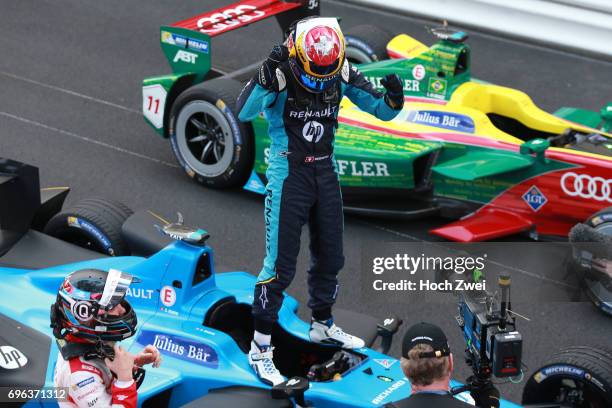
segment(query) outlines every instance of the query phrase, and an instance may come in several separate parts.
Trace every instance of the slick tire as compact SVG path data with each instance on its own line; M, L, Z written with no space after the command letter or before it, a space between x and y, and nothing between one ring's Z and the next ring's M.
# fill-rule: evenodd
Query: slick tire
M612 236L612 207L609 207L596 213L587 219L586 224L590 226L600 233L607 235Z
M60 212L51 218L44 229L44 233L82 247L111 256L121 256L129 254L129 248L122 236L121 229L124 222L133 214L132 210L120 202L96 198L80 200L74 207Z
M173 151L178 162L188 175L202 185L218 189L242 186L246 181L253 167L254 153L254 140L251 124L239 122L236 107L236 101L243 87L239 81L225 78L218 78L194 86L186 90L178 96L171 109L169 124L169 135Z
M562 406L574 406L579 407L602 408L612 406L612 349L608 347L604 348L597 348L581 346L567 348L558 353L549 360L546 365L537 370L528 380L523 391L522 404L556 403Z
M388 55L386 50L388 42L394 37L391 34L378 27L370 25L361 25L350 29L345 37L346 41L346 56L350 63L360 64L374 62L388 59Z
M609 302L611 294L610 284L598 280L588 279L584 279L583 283L585 292L596 308L607 315L612 317L612 313ZM587 219L585 223L599 233L611 238L612 240L612 207L609 207L594 214Z

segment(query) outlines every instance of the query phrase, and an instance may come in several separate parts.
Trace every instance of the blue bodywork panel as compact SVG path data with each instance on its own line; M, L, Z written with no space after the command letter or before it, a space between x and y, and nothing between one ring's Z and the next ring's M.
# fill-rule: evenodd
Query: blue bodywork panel
M141 282L131 286L127 298L137 311L139 323L136 336L121 342L131 353L137 353L147 344L155 344L164 356L160 368L148 368L145 379L138 391L139 407L147 400L168 389L172 389L169 406L177 407L205 395L211 389L238 385L265 388L249 367L246 355L230 335L203 324L207 310L221 300L233 297L237 303L251 305L256 278L245 272L214 273L213 251L210 247L192 245L178 240L149 258L127 257L106 258L32 271L0 267L2 278L0 285L0 312L52 337L49 321L49 307L54 302L58 288L67 274L83 268L118 269L140 278ZM365 357L361 364L343 375L340 380L329 382L313 382L305 397L317 407L361 407L382 406L389 402L405 398L410 394L410 384L403 374L398 360L368 348L355 350ZM292 336L308 341L308 324L297 317L298 302L287 294L279 315L280 327ZM46 386L53 386L53 371L58 352L56 345L52 341L46 377ZM203 257L210 263L210 274L203 278L196 273ZM501 407L514 407L514 404L504 401ZM30 402L27 406L38 405Z

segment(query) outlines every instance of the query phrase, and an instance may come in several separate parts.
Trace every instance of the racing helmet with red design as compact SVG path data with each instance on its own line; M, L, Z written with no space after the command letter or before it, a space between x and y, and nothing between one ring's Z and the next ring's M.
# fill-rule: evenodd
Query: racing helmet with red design
M325 91L335 84L340 77L342 67L345 61L345 40L336 18L311 17L299 21L293 24L286 42L290 54L289 65L294 76L299 83L310 92L317 93Z
M59 339L69 338L92 343L118 341L131 337L135 334L137 323L135 311L125 297L130 284L140 280L130 275L114 269L107 271L95 269L84 269L72 273L66 277L60 288L55 302L51 307L51 325L55 337Z

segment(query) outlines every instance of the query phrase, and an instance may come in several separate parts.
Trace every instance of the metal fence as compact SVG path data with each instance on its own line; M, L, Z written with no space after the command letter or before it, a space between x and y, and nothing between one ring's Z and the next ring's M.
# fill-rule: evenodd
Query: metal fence
M590 54L595 54L612 60L612 0L438 0L346 0L353 3L423 16L437 20L446 20L451 23L493 31L514 37Z

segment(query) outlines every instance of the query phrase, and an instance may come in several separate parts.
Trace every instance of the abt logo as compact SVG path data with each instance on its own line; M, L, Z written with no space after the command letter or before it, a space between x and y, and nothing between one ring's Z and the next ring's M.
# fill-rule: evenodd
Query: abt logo
M28 361L27 357L21 352L17 349L11 346L0 346L0 367L7 369L17 369L22 367L26 365Z
M197 54L189 52L183 50L179 50L176 54L173 60L175 63L179 61L185 62L188 63L195 64L198 56Z

